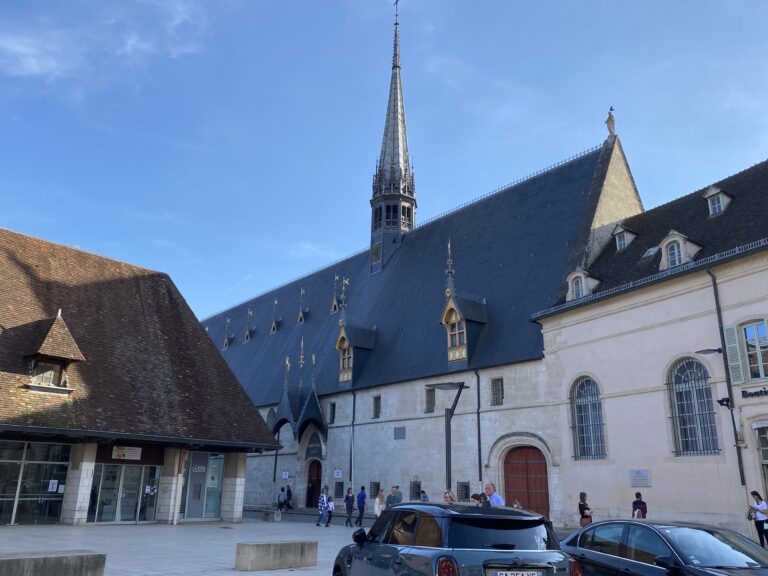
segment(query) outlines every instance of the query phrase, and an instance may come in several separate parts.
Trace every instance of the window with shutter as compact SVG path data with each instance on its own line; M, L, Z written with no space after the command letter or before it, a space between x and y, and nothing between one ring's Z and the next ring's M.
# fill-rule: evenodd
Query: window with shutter
M732 385L738 385L743 384L744 380L744 376L738 338L738 327L734 326L727 326L723 328L726 347L725 352Z

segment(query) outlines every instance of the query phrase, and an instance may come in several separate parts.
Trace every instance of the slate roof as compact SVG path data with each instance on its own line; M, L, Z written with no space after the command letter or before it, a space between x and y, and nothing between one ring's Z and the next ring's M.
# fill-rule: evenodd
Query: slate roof
M452 241L456 290L485 300L486 321L467 369L473 369L537 359L544 353L540 328L528 320L532 313L554 304L577 238L593 191L602 185L595 180L605 176L604 166L616 140L614 136L599 148L420 226L406 235L383 271L370 275L368 250L261 295L203 321L213 342L221 349L228 320L233 340L222 354L253 401L260 406L279 403L283 390L285 357L297 358L302 336L306 354L317 354L316 392L322 396L346 389L338 383L339 358L334 346L339 330L339 314L330 314L335 274L350 279L346 302L347 323L376 331L375 344L353 386L363 388L450 373L447 357L445 330L439 323L445 302L446 244ZM275 297L283 317L294 318L302 287L305 291L303 303L312 311L304 324L286 321L275 334L269 334ZM243 337L248 319L255 330L247 343Z
M210 446L222 450L244 450L275 447L275 439L168 276L0 228L0 397L0 431L30 434L52 434L69 437L128 438L180 445ZM28 356L34 352L71 360L82 360L67 367L69 395L33 391L25 386L30 382Z

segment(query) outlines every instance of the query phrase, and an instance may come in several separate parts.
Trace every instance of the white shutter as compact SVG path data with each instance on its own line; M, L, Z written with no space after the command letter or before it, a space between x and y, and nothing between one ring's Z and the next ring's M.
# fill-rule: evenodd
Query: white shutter
M739 385L744 383L744 377L739 344L739 328L736 326L727 326L723 328L726 347L725 352L732 385Z

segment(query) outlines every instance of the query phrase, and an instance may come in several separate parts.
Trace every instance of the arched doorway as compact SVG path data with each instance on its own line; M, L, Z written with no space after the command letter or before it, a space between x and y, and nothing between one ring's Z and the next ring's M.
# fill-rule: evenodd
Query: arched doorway
M322 466L320 460L314 460L310 462L308 470L307 479L306 501L305 506L308 508L316 508L321 490Z
M546 460L542 452L533 446L523 446L511 449L504 458L504 476L505 498L507 506L511 506L516 498L524 508L549 517L548 481Z

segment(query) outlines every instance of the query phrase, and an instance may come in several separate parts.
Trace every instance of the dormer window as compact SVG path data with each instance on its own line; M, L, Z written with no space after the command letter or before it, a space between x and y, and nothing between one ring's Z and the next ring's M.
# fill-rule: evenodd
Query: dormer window
M617 251L623 251L627 246L627 239L626 234L627 233L623 232L616 235L616 245Z
M465 322L459 315L455 309L451 309L446 318L446 324L448 340L448 361L464 359L467 357L466 336L466 326Z
M670 268L678 266L682 263L682 259L680 243L677 241L673 241L667 245L666 250L668 266Z
M339 350L340 354L340 359L339 382L348 382L352 380L353 358L353 349L347 341L343 341L342 346Z
M709 215L711 217L718 216L724 212L731 200L731 197L715 186L710 186L704 194L704 198L708 201Z
M632 241L637 235L621 226L622 225L617 225L614 229L612 233L615 239L616 243L616 251L619 252L627 248Z
M571 291L573 299L577 299L583 297L583 278L580 276L576 276L571 282Z
M40 386L65 387L66 383L62 379L63 372L61 364L40 361L35 364L32 377L32 383Z

